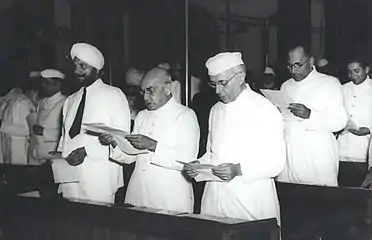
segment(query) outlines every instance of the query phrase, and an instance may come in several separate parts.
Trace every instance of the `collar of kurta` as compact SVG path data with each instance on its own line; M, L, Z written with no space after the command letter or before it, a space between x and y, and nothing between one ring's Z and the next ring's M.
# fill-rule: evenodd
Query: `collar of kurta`
M86 87L87 92L90 90L100 86L103 85L103 82L101 78L98 78L95 82L90 85ZM79 92L83 92L84 87L81 87L79 91Z
M40 105L43 105L44 109L46 107L52 106L62 98L64 97L63 95L60 91L58 92L52 96L51 97L43 98L45 99L41 100Z
M372 83L371 79L367 76L367 77L364 82L358 85L354 84L351 80L351 85L353 86L353 90L357 91L361 91L368 90L372 87Z
M159 108L160 109L152 110L146 110L150 112L150 113L159 114L160 114L167 111L173 107L175 103L176 105L177 103L174 98L175 97L171 97L166 104Z

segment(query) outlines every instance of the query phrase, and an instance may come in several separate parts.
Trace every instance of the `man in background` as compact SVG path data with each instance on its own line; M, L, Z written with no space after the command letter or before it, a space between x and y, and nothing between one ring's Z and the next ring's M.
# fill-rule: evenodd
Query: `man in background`
M31 147L31 152L29 156L29 164L39 165L44 164L50 155L49 152L56 150L61 132L62 109L66 98L61 92L62 82L65 77L65 75L59 71L54 69L46 69L40 72L42 82L41 85L41 94L44 98L40 100L36 109L36 119L35 123L32 127L32 138L35 142L35 145Z

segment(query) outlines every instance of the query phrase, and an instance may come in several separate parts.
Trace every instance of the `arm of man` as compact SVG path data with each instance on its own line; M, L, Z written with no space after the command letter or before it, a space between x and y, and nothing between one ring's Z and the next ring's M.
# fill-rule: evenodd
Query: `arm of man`
M208 124L208 134L207 138L206 151L204 155L200 158L198 160L200 163L205 164L209 164L211 161L211 155L212 157L211 150L211 137L210 139L211 133L210 135L211 131L213 122L214 111L215 113L214 107L212 107L212 108L209 115Z
M43 138L44 142L56 142L58 141L61 134L61 124L60 117L62 113L63 109L63 105L64 101L61 101L63 102L57 104L59 105L55 107L59 109L59 111L56 111L58 115L57 119L55 123L53 123L54 127L44 127L43 134Z
M62 152L63 148L64 141L65 135L65 125L66 111L67 104L68 98L67 98L63 105L62 109L62 113L60 117L61 130L61 134L56 151L58 152Z
M263 118L258 124L258 126L252 126L252 131L248 133L246 145L250 146L249 150L244 150L246 154L242 154L242 158L247 158L247 161L240 161L241 177L247 182L253 181L258 179L273 178L280 174L284 167L286 160L286 151L283 133L283 121L279 112Z
M305 120L304 122L306 129L311 130L321 130L331 132L337 132L343 129L346 125L348 120L348 116L346 110L344 106L342 90L340 84L333 81L322 87L323 94L322 95L323 98L322 101L325 110L321 111L311 109L311 113L309 119Z
M150 161L153 164L161 167L178 170L183 170L183 165L176 162L177 160L182 161L188 162L192 160L196 159L198 151L199 143L200 132L197 120L195 113L191 110L188 111L184 111L177 121L177 132L175 132L177 140L175 144L170 142L166 140L162 140L158 141L156 147L155 152L151 153Z
M30 135L31 131L28 124L27 118L33 111L32 107L33 107L29 101L25 100L22 100L17 102L14 106L15 109L13 119L14 117L14 121L13 124L4 124L4 126L2 126L2 132L15 136L26 137Z
M103 123L107 125L107 126L119 129L128 132L130 131L130 112L128 102L123 92L119 88L115 88L108 91L107 96L108 99L106 99L107 103L106 109L102 109L98 114L109 114L109 121ZM105 151L103 148L108 149L110 148L101 145L97 137L91 136L86 134L84 140L84 145L86 152L87 156L91 159L99 161L106 159L108 160L108 150Z

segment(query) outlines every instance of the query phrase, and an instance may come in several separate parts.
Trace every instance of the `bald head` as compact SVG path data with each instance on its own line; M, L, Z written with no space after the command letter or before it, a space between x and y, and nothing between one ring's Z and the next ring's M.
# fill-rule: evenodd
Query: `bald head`
M164 69L159 67L155 67L157 68L152 69L146 73L142 80L141 87L141 91L144 97L145 106L149 110L154 110L158 109L166 104L172 96L171 91L171 77L168 72Z

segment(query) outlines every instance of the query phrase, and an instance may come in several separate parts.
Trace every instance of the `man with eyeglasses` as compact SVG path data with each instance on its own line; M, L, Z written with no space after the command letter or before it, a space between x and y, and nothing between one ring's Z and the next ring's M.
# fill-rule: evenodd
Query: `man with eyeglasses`
M246 73L246 68L243 62L241 53L234 53L226 52L217 55L209 59L206 63L210 80L209 84L215 91L220 101L213 106L210 114L208 143L205 155L196 162L215 165L211 172L221 181L207 181L204 192L201 208L201 214L238 219L255 220L270 218L276 218L280 222L279 207L274 179L283 169L285 162L285 145L283 137L283 120L277 108L262 96L255 92L245 83ZM188 167L184 167L186 172L192 179L198 176L199 172Z
M188 162L197 158L199 139L199 127L195 113L190 109L177 102L172 95L171 77L165 68L156 67L146 73L142 81L141 87L146 109L140 112L136 117L132 134L125 138L136 148L142 150L148 150L148 153L131 156L126 154L120 150L112 136L105 134L101 135L100 139L103 144L112 146L112 158L123 163L129 164L135 162L136 166L129 182L125 199L125 202L137 206L174 211L191 213L193 210L193 195L191 182L187 180L181 171L184 166L177 161Z
M295 101L289 105L289 109L294 116L292 119L285 119L285 136L287 151L287 164L284 170L280 175L278 180L288 182L307 184L333 186L337 186L338 164L338 155L337 142L333 132L337 132L343 129L346 125L348 117L343 102L343 96L340 82L336 78L317 72L314 66L314 59L310 54L308 49L303 46L297 46L289 50L288 59L288 69L292 77L282 85L281 91Z

